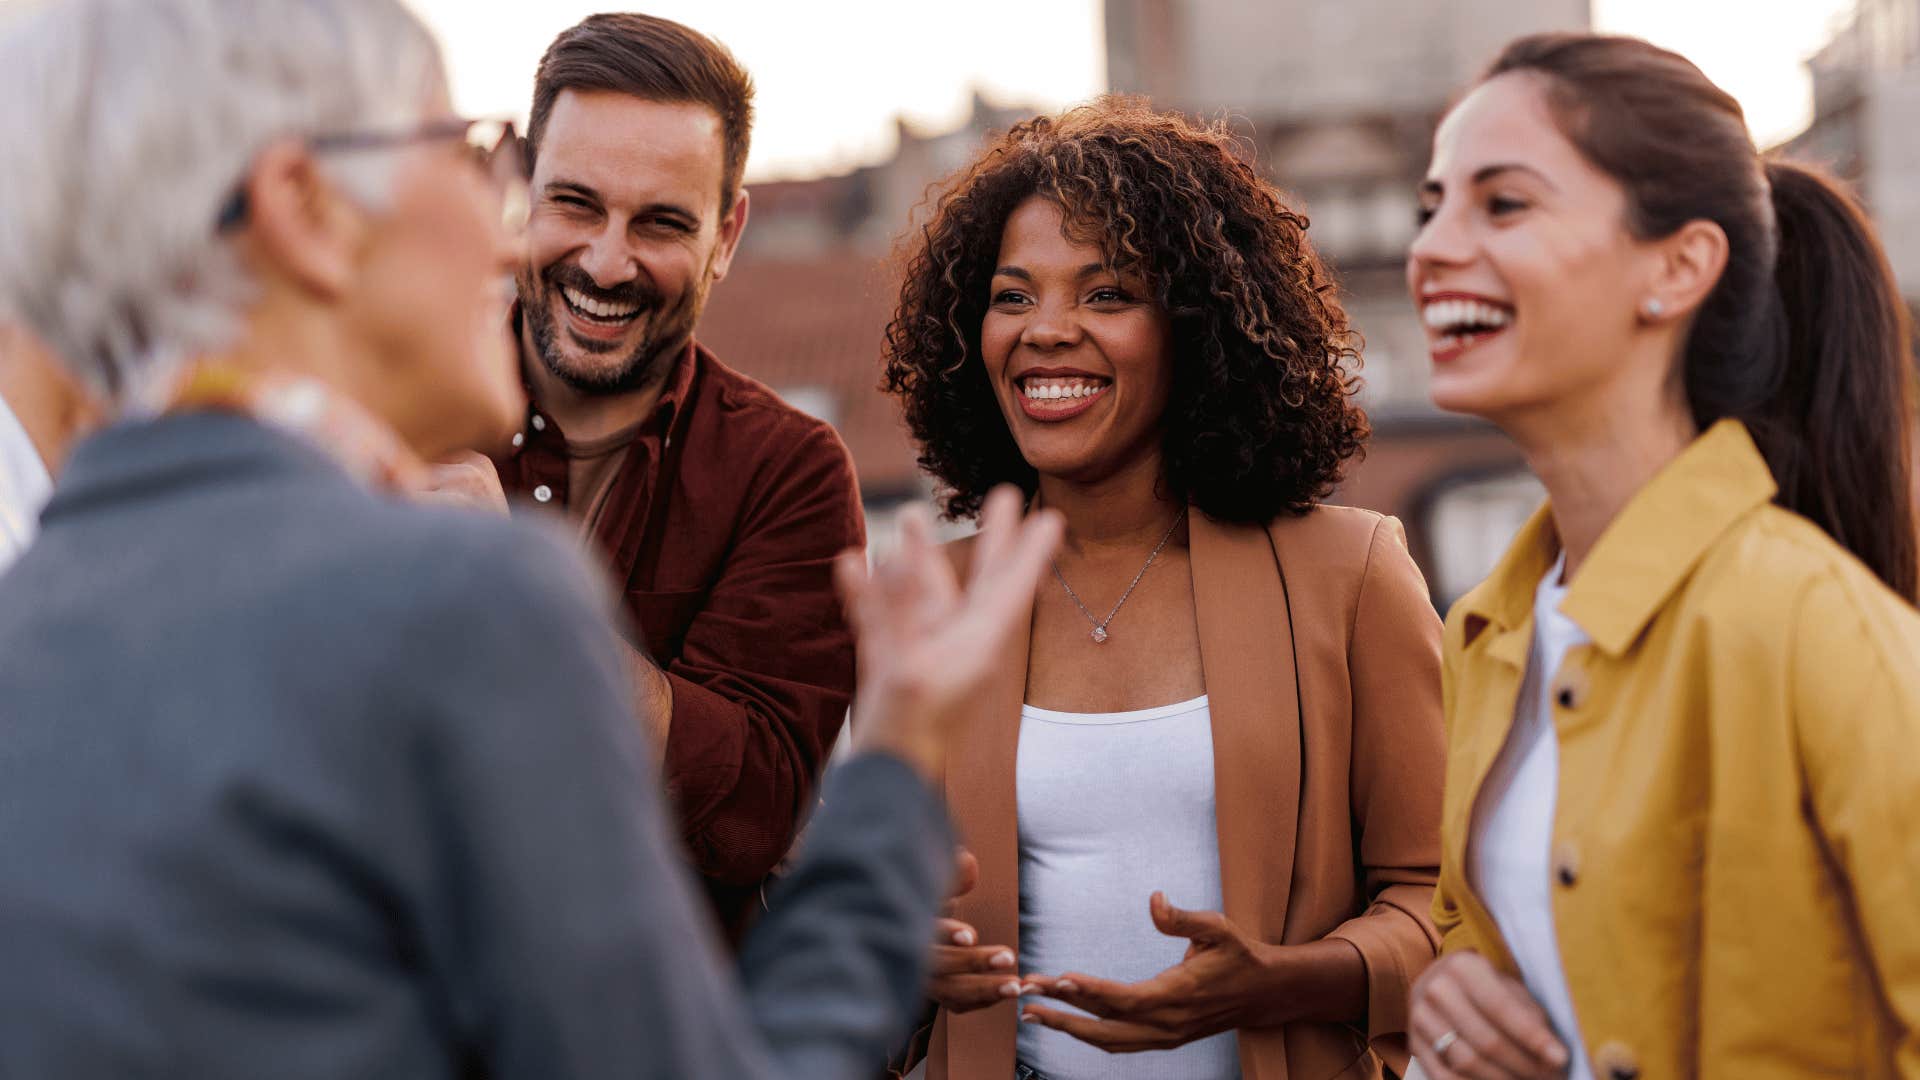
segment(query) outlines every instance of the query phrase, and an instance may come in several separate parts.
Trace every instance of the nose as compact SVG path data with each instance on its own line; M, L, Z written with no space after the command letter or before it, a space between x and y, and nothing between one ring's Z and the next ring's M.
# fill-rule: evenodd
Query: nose
M579 261L579 266L592 277L596 285L609 289L635 279L638 273L638 264L628 246L623 232L610 227L601 230L590 240Z
M1472 248L1463 213L1455 211L1443 202L1434 211L1417 233L1410 247L1408 256L1410 277L1422 271L1461 265L1470 261Z
M1080 341L1083 329L1070 305L1056 302L1038 304L1022 330L1019 343L1032 348L1049 351L1070 347Z

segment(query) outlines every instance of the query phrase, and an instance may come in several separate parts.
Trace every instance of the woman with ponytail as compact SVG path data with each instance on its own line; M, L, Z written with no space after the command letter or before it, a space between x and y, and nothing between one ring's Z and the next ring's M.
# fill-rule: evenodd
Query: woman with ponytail
M1850 197L1816 172L1757 156L1737 103L1683 58L1632 38L1548 34L1514 42L1441 125L1423 194L1424 224L1409 257L1409 284L1429 330L1436 403L1496 422L1518 442L1550 496L1490 577L1451 611L1444 638L1449 754L1436 915L1444 954L1415 987L1410 1028L1414 1048L1432 1077L1920 1076L1920 642L1911 466L1912 368L1905 311L1872 228Z

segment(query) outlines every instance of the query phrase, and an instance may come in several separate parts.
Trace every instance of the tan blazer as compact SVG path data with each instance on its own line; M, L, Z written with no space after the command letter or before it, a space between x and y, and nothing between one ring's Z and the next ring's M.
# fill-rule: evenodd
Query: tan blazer
M1312 1024L1238 1032L1245 1080L1316 1080L1381 1076L1381 1061L1404 1067L1407 1000L1411 982L1432 958L1439 939L1429 912L1438 865L1443 743L1440 697L1440 623L1397 521L1367 511L1328 506L1263 527L1222 523L1195 512L1190 527L1194 599L1214 736L1218 836L1225 914L1267 942L1302 943L1334 936L1352 943L1365 958L1370 1009L1364 1027ZM963 841L980 860L980 884L959 903L959 917L975 925L984 942L1018 941L1018 876L1015 758L1027 668L1028 636L1015 639L975 717L950 755L946 779L950 810ZM1015 1064L1016 1008L1009 1002L963 1015L937 1016L930 1046L927 1080L1010 1080Z

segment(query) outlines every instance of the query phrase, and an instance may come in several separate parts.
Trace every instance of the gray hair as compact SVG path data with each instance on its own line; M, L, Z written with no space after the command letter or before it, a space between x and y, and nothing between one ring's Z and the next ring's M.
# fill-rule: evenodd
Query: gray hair
M279 137L405 128L419 122L431 94L445 85L439 49L427 29L397 0L52 0L0 27L0 172L0 311L29 325L85 386L120 404L134 401L180 358L228 346L255 291L229 239L215 230L220 210L244 178L255 155ZM322 165L352 198L377 208L387 195L391 154L328 154Z

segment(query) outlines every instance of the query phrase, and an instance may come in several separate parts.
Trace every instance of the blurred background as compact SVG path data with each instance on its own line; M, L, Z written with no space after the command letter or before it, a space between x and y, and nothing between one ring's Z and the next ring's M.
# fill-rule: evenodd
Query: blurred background
M1158 105L1230 121L1271 176L1312 217L1311 235L1335 267L1365 345L1364 374L1375 439L1335 498L1400 516L1442 608L1481 578L1541 495L1505 439L1485 426L1436 412L1427 401L1425 343L1404 291L1402 266L1433 129L1451 98L1510 37L1545 29L1594 29L1638 35L1684 53L1742 101L1759 144L1828 165L1853 184L1879 222L1907 296L1920 292L1920 82L1920 0L811 0L654 0L643 9L688 23L726 43L756 76L759 114L748 170L752 217L734 273L715 290L699 336L723 358L839 428L856 457L875 541L884 545L894 512L931 494L890 400L877 391L880 346L895 282L890 256L931 186L967 161L989 132L1108 90L1149 95ZM408 0L444 39L460 112L525 117L535 64L550 38L583 16L620 0Z

